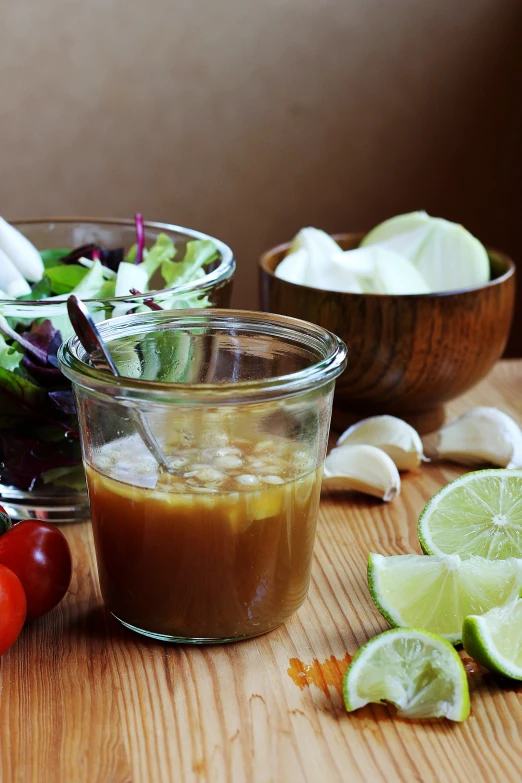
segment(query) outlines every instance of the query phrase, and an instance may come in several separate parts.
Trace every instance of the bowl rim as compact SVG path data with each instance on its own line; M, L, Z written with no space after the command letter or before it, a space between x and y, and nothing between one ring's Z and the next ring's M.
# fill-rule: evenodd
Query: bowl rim
M156 289L137 295L130 294L118 297L103 297L84 299L85 303L108 305L115 303L138 302L152 297L167 296L174 294L182 296L203 292L219 284L224 283L232 277L235 271L236 265L234 254L229 245L215 237L200 231L164 222L144 220L143 224L145 228L171 231L183 234L191 239L200 239L213 241L221 256L221 260L217 268L196 281L168 288ZM8 222L17 228L24 225L28 225L58 223L62 224L73 223L99 224L109 226L113 225L134 227L135 223L133 219L109 217L109 218L65 216L50 217L16 218ZM22 307L48 307L53 304L58 304L66 299L47 299L40 300L0 299L0 306L7 305Z
M489 259L493 255L500 257L505 263L507 267L507 271L498 277L489 281L483 285L470 288L459 289L421 294L395 294L361 293L333 291L283 280L280 281L298 289L354 297L369 297L381 299L394 299L398 297L412 299L418 298L423 299L436 298L467 294L473 292L484 290L503 283L516 275L516 265L512 258L504 252L484 244ZM264 252L259 259L259 269L270 277L278 279L268 264L275 255L289 249L291 240L277 245ZM350 239L356 239L360 240L369 232L343 232L328 234L336 241Z

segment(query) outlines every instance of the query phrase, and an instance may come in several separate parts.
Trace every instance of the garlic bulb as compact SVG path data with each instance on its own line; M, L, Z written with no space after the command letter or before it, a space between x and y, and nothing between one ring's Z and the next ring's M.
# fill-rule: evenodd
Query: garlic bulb
M440 430L437 450L440 457L465 465L477 465L488 464L508 468L522 468L522 430L510 416L496 408L483 406L475 408L462 415Z
M391 501L400 491L400 477L396 466L391 458L382 450L374 446L357 444L358 445L346 445L334 448L327 457L324 465L323 486L326 489L354 490L377 497L385 501Z
M0 249L8 256L12 263L27 281L38 282L42 279L44 272L44 267L42 259L39 252L29 240L15 228L2 218L0 216Z
M337 442L337 446L346 445L363 444L372 445L384 451L393 461L399 470L412 470L417 468L425 458L421 439L417 431L406 422L396 417L388 415L381 415L368 418L353 425L343 433Z

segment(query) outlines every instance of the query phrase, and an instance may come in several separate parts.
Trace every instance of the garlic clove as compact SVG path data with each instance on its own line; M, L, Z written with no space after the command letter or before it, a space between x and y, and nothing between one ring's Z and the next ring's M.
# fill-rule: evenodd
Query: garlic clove
M9 258L13 264L25 279L32 282L38 282L42 279L44 272L44 266L40 254L33 244L21 233L4 219L0 217L0 248Z
M426 458L423 452L423 446L420 436L414 428L402 419L388 415L381 415L365 419L353 425L343 433L337 442L337 446L363 444L375 446L385 452L393 461L399 470L415 470Z
M9 298L14 297L14 298L31 293L31 288L24 277L17 268L6 253L0 249L0 289L6 293Z
M465 465L477 465L488 464L508 468L522 468L522 431L516 422L504 412L494 407L481 406L472 409L448 424L438 432L439 440L437 450L440 457Z
M400 477L396 466L391 458L383 451L375 446L357 444L338 447L333 449L325 460L323 478L323 487L327 489L354 490L377 497L385 501L391 501L400 491Z

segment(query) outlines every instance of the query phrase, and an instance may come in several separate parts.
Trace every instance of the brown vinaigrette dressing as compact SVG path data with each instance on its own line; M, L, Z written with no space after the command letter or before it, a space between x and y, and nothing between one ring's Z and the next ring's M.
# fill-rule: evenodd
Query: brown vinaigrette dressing
M252 636L273 629L293 614L305 599L309 583L322 469L301 471L310 465L308 453L289 444L236 442L211 454L189 452L177 457L178 473L152 477L144 470L138 475L129 467L125 479L122 471L113 470L111 478L88 465L86 469L101 588L106 604L116 617L135 628L176 639L221 640ZM98 463L105 474L109 463L101 458ZM119 464L112 454L112 463Z
M322 690L327 696L330 687L334 688L342 696L342 683L344 674L353 657L347 653L340 659L332 656L321 663L318 659L314 659L311 664L306 664L297 658L291 658L289 661L290 666L287 671L292 680L301 690L312 684Z

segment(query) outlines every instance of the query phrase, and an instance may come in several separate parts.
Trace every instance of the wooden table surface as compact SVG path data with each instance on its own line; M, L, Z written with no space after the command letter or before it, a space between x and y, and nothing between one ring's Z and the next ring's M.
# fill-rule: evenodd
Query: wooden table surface
M159 644L128 632L106 614L99 593L90 524L84 523L63 528L71 544L75 566L70 592L59 607L47 617L25 628L16 645L0 659L0 783L182 783L186 781L247 783L351 782L436 781L521 781L520 758L522 751L522 692L486 674L467 660L472 694L472 714L463 725L441 722L414 723L394 718L386 707L368 707L348 716L339 691L346 662L367 639L388 627L370 600L365 574L368 551L388 554L420 552L415 531L419 511L436 490L463 471L447 465L428 465L418 474L404 476L401 496L390 505L353 495L324 495L321 505L311 587L307 601L286 626L257 639L223 646L194 647ZM450 414L477 404L496 405L522 421L522 361L501 362L487 381L449 407Z

